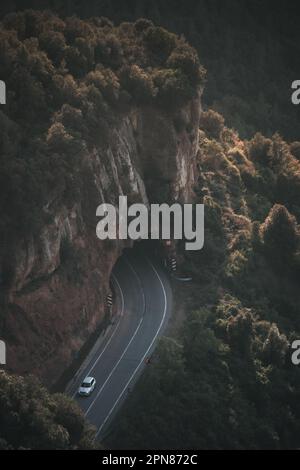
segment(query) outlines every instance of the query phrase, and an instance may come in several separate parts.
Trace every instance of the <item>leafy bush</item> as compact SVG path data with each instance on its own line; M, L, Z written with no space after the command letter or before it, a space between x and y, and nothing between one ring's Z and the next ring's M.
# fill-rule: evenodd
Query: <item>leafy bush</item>
M149 103L155 94L155 90L152 78L149 74L143 70L137 65L133 65L129 66L124 66L121 72L120 79L122 87L134 98L137 103Z
M262 350L264 358L268 363L277 364L275 365L281 366L285 363L287 351L288 351L289 345L288 341L285 335L280 333L276 324L272 324L269 330L268 335L263 345L263 349Z
M188 79L180 70L167 69L163 70L159 69L153 72L153 80L154 84L157 88L156 100L159 105L168 109L169 110L175 109L181 106L194 96L195 90L190 84Z
M14 376L10 376L1 370L0 377L1 396L0 401L0 413L1 417L0 430L0 448L5 449L78 449L90 449L95 448L94 440L95 432L85 421L82 412L74 401L68 397L60 394L50 395L37 379L30 376L25 378Z
M142 33L151 27L154 27L153 22L149 20L144 18L140 18L134 23L134 27L135 29L138 33Z
M168 31L161 27L152 26L146 29L143 36L144 42L149 51L154 54L161 63L165 62L175 47L176 43L176 36Z
M111 104L115 104L119 99L120 85L119 80L115 73L111 70L103 67L99 67L94 71L90 72L87 76L87 83L95 85L97 89L101 92L104 98Z
M248 147L249 156L252 160L267 165L271 157L272 142L271 139L266 138L260 133L256 133L252 140L250 140Z
M221 133L224 128L224 119L220 114L213 110L209 110L207 111L202 113L200 119L200 128L203 129L208 136L213 139L220 139Z
M297 223L295 217L290 214L284 206L277 204L274 205L269 214L262 227L262 231L264 244L264 249L267 255L272 262L278 265L282 268L286 263L290 263L292 257L295 253L299 242L299 236L297 228Z
M45 30L41 33L39 37L39 43L41 48L46 52L48 56L55 65L58 66L65 55L66 44L64 34L58 31Z
M300 160L300 142L298 141L296 141L291 144L290 145L290 150L293 156L299 160Z
M172 52L169 57L166 64L168 67L181 70L191 81L195 85L203 84L205 76L205 70L201 67L198 55L197 55L196 51L189 46L185 43L181 44L183 45L178 45Z
M61 122L56 122L49 128L47 138L47 142L49 146L53 152L64 152L68 153L72 145L73 138L66 130L64 126Z

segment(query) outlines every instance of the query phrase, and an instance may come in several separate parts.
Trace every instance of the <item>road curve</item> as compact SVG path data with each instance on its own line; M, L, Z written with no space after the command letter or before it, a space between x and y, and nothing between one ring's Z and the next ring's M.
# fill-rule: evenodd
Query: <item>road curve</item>
M71 393L79 404L87 419L97 428L97 437L101 437L107 429L115 414L119 409L145 366L147 358L151 355L156 345L158 338L163 334L171 313L172 305L172 294L170 284L167 276L158 262L142 253L135 250L128 250L118 261L113 269L112 280L117 295L118 313L113 326L104 340L89 358L88 362L76 377L71 386ZM94 376L97 382L96 387L91 396L87 398L77 397L76 392L83 378L88 375Z

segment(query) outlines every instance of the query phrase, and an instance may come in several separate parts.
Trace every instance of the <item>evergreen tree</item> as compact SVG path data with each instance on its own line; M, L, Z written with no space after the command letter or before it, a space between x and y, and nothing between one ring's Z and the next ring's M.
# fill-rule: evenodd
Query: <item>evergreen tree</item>
M290 263L291 259L295 253L299 242L299 236L295 217L289 213L285 206L277 204L272 207L272 208L262 227L264 246L265 252L271 261L280 267L284 267L285 265Z

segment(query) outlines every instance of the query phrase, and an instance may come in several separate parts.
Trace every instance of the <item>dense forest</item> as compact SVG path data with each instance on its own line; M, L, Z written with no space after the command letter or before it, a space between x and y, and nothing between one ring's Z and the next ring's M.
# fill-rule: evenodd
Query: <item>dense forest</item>
M205 203L205 247L199 252L184 252L185 262L184 269L192 275L194 281L181 292L185 320L174 337L164 338L125 409L116 421L116 425L107 438L106 446L117 448L234 449L277 449L300 448L300 370L291 361L291 342L300 336L300 297L299 292L300 270L300 179L299 142L289 146L277 133L270 139L258 133L248 141L241 140L236 132L225 127L223 117L214 111L210 110L202 114L198 160L200 178L196 187L197 201ZM174 280L174 291L179 288Z
M5 339L15 333L7 325L10 311L15 308L24 321L25 313L10 302L9 292L18 263L15 253L17 242L38 236L43 227L53 221L57 201L70 208L83 197L85 180L83 165L84 157L96 148L100 150L105 147L109 138L109 127L114 125L134 107L157 107L177 122L182 107L198 94L198 89L203 86L206 72L199 62L197 52L184 39L144 19L115 26L107 18L94 18L84 21L76 17L63 19L52 13L27 10L6 15L0 23L0 61L1 79L5 81L7 89L7 104L0 112L0 211L1 215L0 226L1 237L0 252L0 335ZM93 447L94 431L89 428L77 406L64 395L52 395L36 380L2 374L0 378L1 393L0 408L0 448L17 448L76 449ZM60 264L68 273L68 278L75 277L80 283L80 272L70 243L62 243L60 251Z
M158 106L176 116L176 111L197 93L197 87L204 83L205 70L200 64L196 51L184 40L147 20L142 19L132 24L124 23L117 28L107 19L96 18L84 21L72 16L65 21L50 13L30 10L23 13L13 13L5 16L0 25L0 57L1 77L6 83L8 92L7 105L0 113L0 202L0 229L5 242L2 246L8 258L14 254L8 249L12 246L21 226L24 236L37 232L42 225L50 221L50 215L46 208L50 200L61 192L67 205L78 200L82 183L81 164L84 153L96 146L104 146L108 138L108 129L117 117L135 105L151 105Z
M132 106L156 106L172 116L179 127L178 110L204 86L204 110L200 123L197 162L199 178L194 188L195 202L205 203L205 248L195 254L181 252L182 269L191 274L194 282L183 287L185 319L172 337L165 337L104 443L109 448L199 448L212 449L235 448L300 448L300 370L291 363L291 342L300 336L300 230L300 108L291 104L291 82L297 78L299 50L296 6L291 5L288 12L276 2L203 0L199 1L110 1L73 2L29 0L25 2L5 2L1 5L0 44L0 78L7 83L8 104L0 116L0 228L2 239L0 254L8 263L1 277L1 289L10 283L14 243L20 231L25 235L38 231L52 216L44 209L53 195L60 191L67 206L81 196L81 161L84 153L106 142L109 126ZM93 448L93 433L72 401L60 395L51 395L33 378L23 379L0 374L0 448ZM15 13L14 9L24 7L50 8L59 14L29 10ZM5 314L1 290L1 325ZM178 292L176 304L182 301Z
M49 8L63 16L69 16L76 14L84 18L95 16L107 16L117 24L123 21L133 21L142 17L148 18L171 31L183 36L197 49L201 62L209 72L204 94L204 102L207 107L215 109L225 117L228 126L239 131L241 137L250 137L259 130L269 137L277 131L290 141L298 138L300 131L300 109L291 103L291 83L298 78L300 45L299 30L300 11L298 2L293 1L285 2L278 0L128 0L92 0L85 2L78 0L16 0L2 3L0 7L2 14L31 7L35 9Z
M96 449L94 428L86 423L82 412L73 400L62 394L56 394L50 395L46 388L42 386L34 376L25 377L9 376L0 370L0 385L1 389L0 404L0 450L9 450L20 449L24 450L33 449L53 450L58 449L62 450L79 449Z

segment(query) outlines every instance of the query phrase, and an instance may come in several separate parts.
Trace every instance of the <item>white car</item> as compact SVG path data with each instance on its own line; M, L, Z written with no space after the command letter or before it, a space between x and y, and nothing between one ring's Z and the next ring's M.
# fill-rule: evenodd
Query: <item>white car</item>
M83 381L79 388L78 393L81 396L89 396L93 391L95 387L96 383L96 382L95 378L91 377L86 377Z

